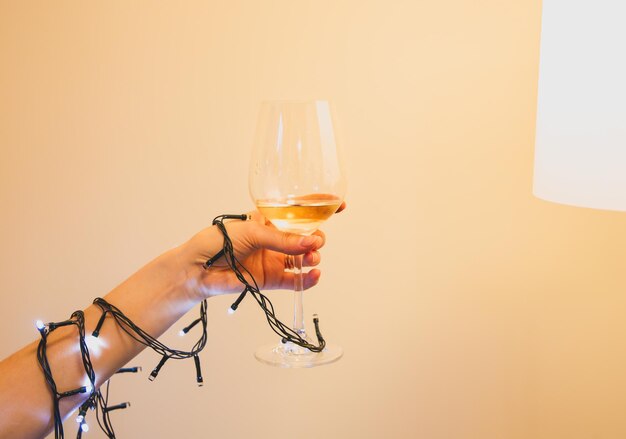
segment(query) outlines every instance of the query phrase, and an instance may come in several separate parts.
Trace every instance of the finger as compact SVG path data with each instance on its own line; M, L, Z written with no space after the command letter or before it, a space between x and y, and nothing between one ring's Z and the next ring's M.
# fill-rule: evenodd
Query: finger
M312 269L307 273L304 276L303 282L305 290L310 288L318 284L321 274L320 270L316 269Z
M310 288L316 285L319 281L321 274L320 270L316 269L313 269L308 272L303 274L303 286L305 290ZM285 272L280 281L278 285L275 286L276 289L283 289L293 291L294 285L294 274L292 273Z
M303 260L303 266L310 267L316 266L320 263L321 259L320 253L316 251L313 251L308 253L304 255Z
M326 236L324 232L320 230L316 230L313 234L313 235L318 236L322 238L322 245L319 247L321 247L325 244L326 238Z
M317 234L306 236L283 232L277 230L269 227L262 226L258 228L257 233L253 234L254 243L256 248L265 248L282 253L295 255L300 254L305 254L312 251L316 251L324 245L324 238Z
M319 252L315 251L303 255L302 264L303 267L310 267L318 265L320 263L321 259ZM292 255L283 254L284 262L283 262L285 270L294 270L295 260L293 255Z

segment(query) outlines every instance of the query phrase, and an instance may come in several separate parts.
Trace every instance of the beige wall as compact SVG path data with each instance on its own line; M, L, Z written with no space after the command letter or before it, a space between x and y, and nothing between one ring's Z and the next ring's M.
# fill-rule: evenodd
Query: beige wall
M225 1L0 2L0 358L34 338L33 319L59 320L103 294L146 261L190 236L221 212L248 210L247 163L258 104L261 99L320 97L336 102L349 160L349 210L328 223L322 282L307 298L307 313L319 312L327 338L345 346L345 358L334 366L302 371L279 370L256 364L251 352L273 338L254 303L248 301L236 316L227 317L228 297L210 301L210 341L204 354L206 387L195 388L192 364L169 365L153 384L143 376L117 376L112 385L112 402L132 401L132 408L113 416L119 437L260 438L626 438L626 397L624 336L626 215L547 204L532 197L531 184L540 10L539 1ZM282 315L288 320L290 295L273 293ZM135 362L150 370L159 359L149 351ZM176 328L163 339L177 344Z

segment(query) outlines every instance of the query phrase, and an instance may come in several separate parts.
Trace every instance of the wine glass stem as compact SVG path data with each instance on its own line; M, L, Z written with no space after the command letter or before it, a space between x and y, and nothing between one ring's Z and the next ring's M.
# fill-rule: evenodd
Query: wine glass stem
M303 276L302 269L303 255L295 255L294 258L294 321L293 328L301 337L306 338L306 333L304 323L303 298Z

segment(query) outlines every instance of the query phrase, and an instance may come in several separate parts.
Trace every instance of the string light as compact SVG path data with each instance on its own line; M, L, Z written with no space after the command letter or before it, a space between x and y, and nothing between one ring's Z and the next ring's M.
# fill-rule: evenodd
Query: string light
M130 407L130 402L126 402L115 405L107 407L105 408L105 412L108 412L121 409L126 409L124 408Z
M134 367L129 367L121 368L116 372L117 374L124 373L137 373L143 370L141 366L136 366Z
M37 320L36 325L39 331L41 338L37 348L37 358L43 372L46 381L51 391L53 399L53 413L55 438L63 438L64 436L60 406L60 400L64 398L80 394L89 393L89 398L93 398L95 394L94 389L95 375L85 340L84 313L81 311L76 311L71 315L70 319L60 322L53 322L46 324ZM58 390L52 374L51 368L47 356L47 340L50 334L59 327L68 326L75 325L78 330L80 355L84 369L86 373L89 384L72 390L62 392Z
M154 380L165 363L170 358L178 360L190 358L197 355L203 350L206 345L207 339L207 311L208 305L206 299L201 302L200 307L200 317L183 329L183 332L187 332L192 328L201 323L202 329L200 337L190 351L179 350L171 348L162 343L139 327L118 308L101 298L96 298L93 303L100 308L104 314L108 314L120 328L136 341L153 350L161 355L161 360L151 373L149 377L150 382Z
M64 398L82 394L88 395L87 399L80 406L76 421L79 426L76 438L81 438L83 432L89 431L89 426L85 421L87 410L100 408L101 415L97 414L99 424L107 436L114 439L115 435L109 418L107 414L109 381L107 381L106 396L103 396L101 392L95 388L96 376L92 365L86 340L85 331L84 313L76 310L69 319L61 322L52 322L45 324L41 321L35 322L41 336L37 351L37 358L43 372L44 376L53 396L53 411L55 439L64 438L64 433L60 408L60 400ZM79 347L82 363L87 376L85 385L68 391L60 392L54 380L47 355L47 341L51 332L60 327L75 325L78 329ZM140 367L121 368L119 372L140 372ZM126 408L129 404L123 406L118 404L117 409Z
M193 322L184 328L179 332L179 335L182 336L186 335L191 329L199 323L201 322L202 318L199 318L193 321Z
M150 381L154 381L156 378L161 369L165 363L170 357L164 354L160 361L150 374L149 379Z
M102 313L90 338L89 346L86 341L84 315L82 311L75 311L68 321L45 323L41 320L36 320L35 325L41 336L37 351L37 358L53 397L53 410L55 439L64 438L63 426L59 403L62 398L80 394L88 394L87 398L80 407L76 420L79 425L77 438L81 438L82 433L90 430L85 420L88 409L95 409L98 423L108 438L116 439L109 415L111 411L128 408L131 404L127 402L108 407L108 399L110 380L106 381L105 395L95 387L96 378L89 354L89 347L105 345L101 342L93 342L100 334L107 316L111 317L118 327L138 343L150 348L160 355L161 359L148 377L150 381L154 380L165 363L170 359L180 360L193 357L195 366L197 384L202 387L203 381L199 355L206 345L207 339L207 299L203 300L200 305L200 316L179 332L181 336L186 335L192 328L201 323L201 335L190 351L185 351L171 348L160 342L138 326L118 308L101 298L96 298L93 303L101 309ZM213 220L213 225L217 226L224 238L223 248L203 264L204 269L209 269L218 259L223 258L245 288L227 311L232 315L249 292L265 313L270 328L280 336L283 343L290 342L315 352L321 352L326 345L319 328L319 320L316 314L313 320L318 341L318 345L311 344L292 329L277 319L272 303L260 290L256 281L252 275L236 258L233 246L223 221L228 219L249 220L249 215L220 215ZM47 339L50 333L59 327L75 325L78 330L79 348L84 369L87 375L88 384L73 390L58 392L47 356ZM139 372L141 367L120 368L116 373ZM245 278L244 273L249 277L250 281Z
M236 257L233 245L223 220L232 219L247 220L251 218L246 215L220 215L213 220L213 225L217 226L224 238L223 250L222 252L227 264L235 274L237 278L244 287L242 292L231 306L229 312L235 312L242 301L249 292L264 312L268 323L272 330L279 336L284 343L290 342L314 352L321 352L325 347L326 343L320 332L319 325L319 318L316 316L313 321L318 342L318 346L309 342L289 326L280 321L276 316L273 305L267 296L262 293L254 277ZM216 260L216 255L202 265L206 268L210 267ZM247 280L243 273L247 275L250 281Z
M201 369L199 356L198 355L194 355L194 360L196 371L196 378L198 386L201 387L203 386L203 379Z

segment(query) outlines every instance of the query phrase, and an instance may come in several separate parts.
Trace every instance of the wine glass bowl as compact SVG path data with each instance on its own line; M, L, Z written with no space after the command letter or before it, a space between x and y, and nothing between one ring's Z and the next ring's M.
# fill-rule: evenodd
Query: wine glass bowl
M289 197L281 199L276 199L258 200L256 204L259 211L279 229L288 232L305 235L309 235L316 231L322 223L336 212L342 201L339 197L327 194L308 194L310 195Z
M268 101L261 104L250 167L249 186L251 196L259 211L280 230L303 235L310 235L341 206L346 189L346 181L340 145L337 141L332 108L327 101L316 100L312 101ZM276 346L260 348L256 354L257 359L269 364L285 367L310 367L335 361L341 357L342 351L340 347L327 345L322 352L316 353L292 343L280 343ZM303 316L302 291L302 255L293 257L294 267L294 329L302 338L307 339Z

